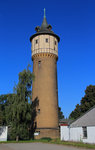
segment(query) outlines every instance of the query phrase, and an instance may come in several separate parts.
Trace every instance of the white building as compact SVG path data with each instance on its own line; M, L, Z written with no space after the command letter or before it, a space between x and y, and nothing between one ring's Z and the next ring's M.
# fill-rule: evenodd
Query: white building
M7 137L8 127L6 126L0 126L0 141L7 141Z
M92 108L84 114L71 123L69 126L61 126L60 130L61 130L60 132L61 140L68 141L84 142L85 143L95 143L95 106Z

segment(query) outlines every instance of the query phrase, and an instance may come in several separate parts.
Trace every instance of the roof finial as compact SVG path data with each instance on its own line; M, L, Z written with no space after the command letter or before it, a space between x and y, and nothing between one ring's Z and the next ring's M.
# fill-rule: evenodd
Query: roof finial
M44 7L44 18L46 18L46 9Z

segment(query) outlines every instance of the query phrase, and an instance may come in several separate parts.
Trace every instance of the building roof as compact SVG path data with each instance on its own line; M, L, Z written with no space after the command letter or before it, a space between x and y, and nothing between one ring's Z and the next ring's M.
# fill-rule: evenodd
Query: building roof
M63 118L59 120L59 126L63 126L67 125L68 126L71 122L73 120L69 119L67 119Z
M59 120L59 123L64 123L62 122L66 123L65 122L69 124L70 124L72 120L71 119L67 119L63 118Z
M93 107L81 116L74 121L70 124L70 127L76 127L89 126L95 126L95 106Z
M37 32L30 37L30 41L36 36L43 34L47 34L52 35L56 37L59 43L60 39L59 36L54 33L51 29L52 29L52 26L51 25L47 23L45 12L45 8L44 10L44 16L43 21L41 27L39 26L38 25L35 29L36 31Z

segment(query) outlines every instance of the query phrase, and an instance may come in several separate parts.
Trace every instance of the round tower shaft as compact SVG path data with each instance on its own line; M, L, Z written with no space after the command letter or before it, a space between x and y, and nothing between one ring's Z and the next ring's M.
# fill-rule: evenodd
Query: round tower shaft
M60 39L51 29L52 29L51 25L48 25L46 19L45 14L44 17L41 27L38 26L34 29L36 29L36 33L30 37L30 40L32 44L32 52L33 68L33 72L35 76L35 80L33 82L32 97L32 101L36 99L34 98L38 98L39 102L39 106L37 108L37 114L35 122L36 122L36 129L35 134L34 134L36 139L39 139L43 137L57 138L59 137L58 118L58 97L57 78L57 67L58 51L58 43Z

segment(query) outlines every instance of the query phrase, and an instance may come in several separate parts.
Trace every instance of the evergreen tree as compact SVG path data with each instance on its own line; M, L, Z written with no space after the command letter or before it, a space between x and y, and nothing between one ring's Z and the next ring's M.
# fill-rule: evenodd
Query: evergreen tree
M80 104L81 105L77 104L75 109L73 110L75 111L72 111L69 117L70 118L75 119L79 117L81 115L87 111L92 107L95 105L95 86L91 85L90 85L86 88L84 97L81 99Z
M3 118L1 108L0 109L0 126L2 126Z
M61 111L61 107L58 107L58 116L59 120L64 118L63 112Z
M76 119L77 118L82 114L80 105L78 104L77 104L75 109L73 110L75 111L72 111L69 117L71 119Z
M0 95L0 118L2 118L2 122L1 120L2 124L1 122L2 125L6 125L6 119L5 112L5 108L7 104L7 99L9 95L12 95L10 94L2 94L4 95Z

